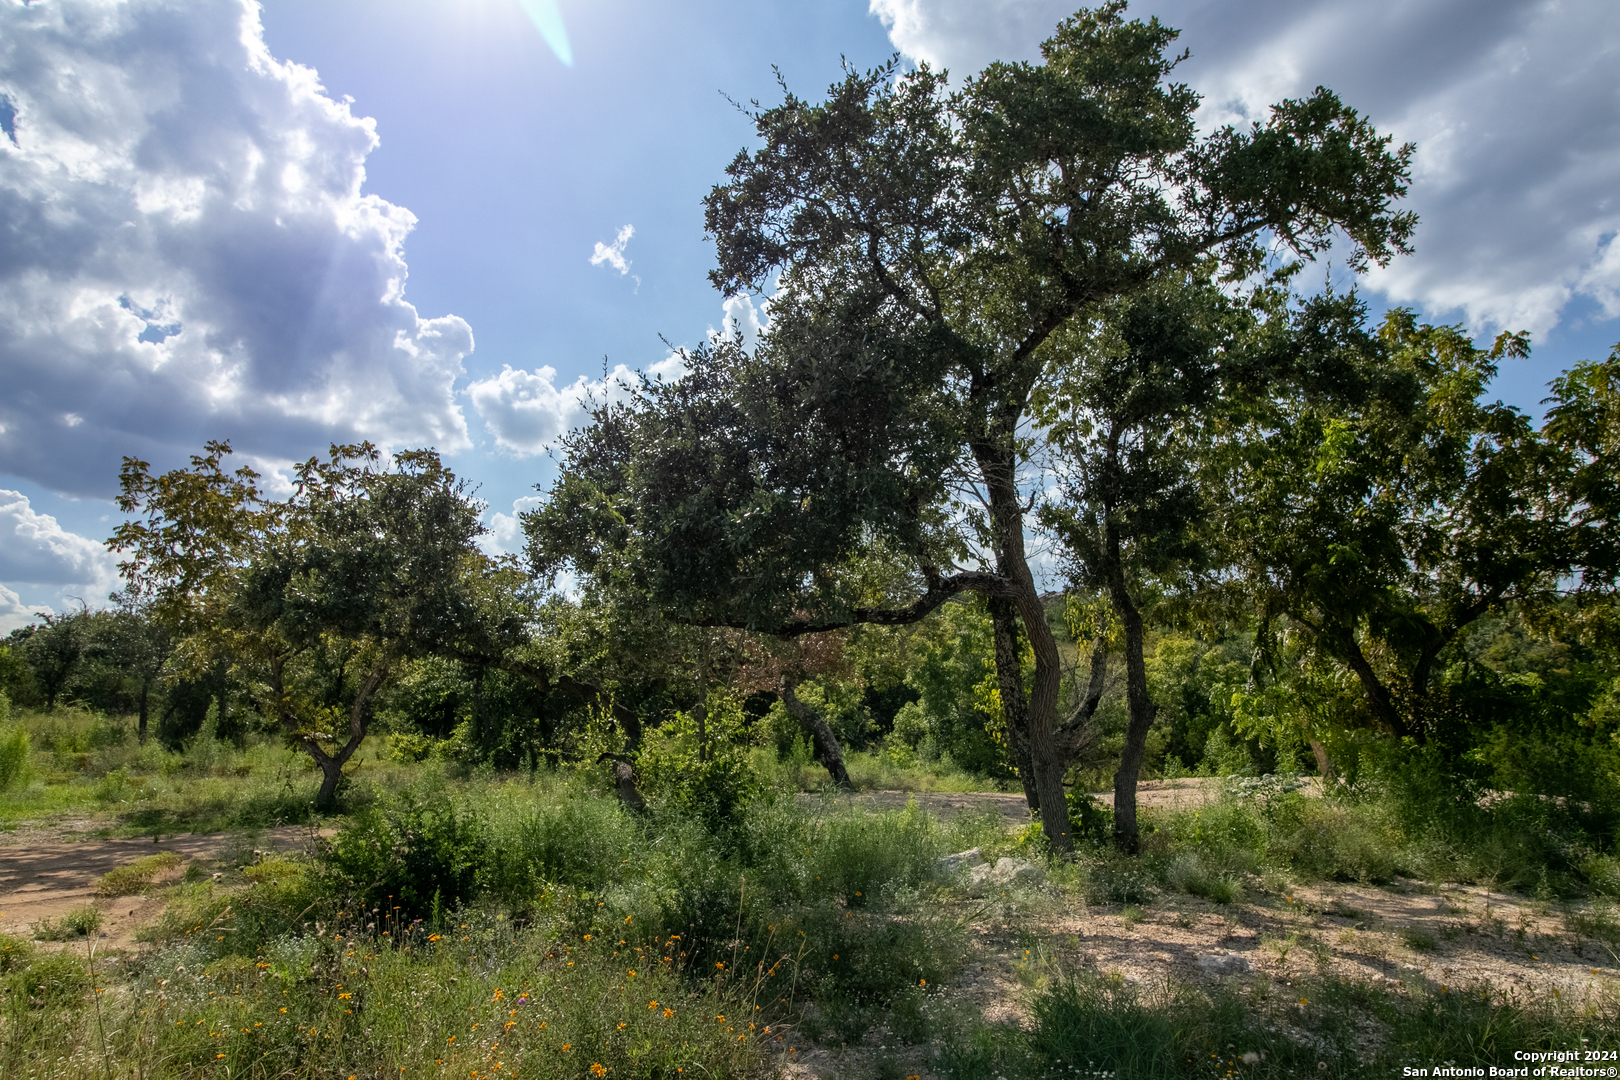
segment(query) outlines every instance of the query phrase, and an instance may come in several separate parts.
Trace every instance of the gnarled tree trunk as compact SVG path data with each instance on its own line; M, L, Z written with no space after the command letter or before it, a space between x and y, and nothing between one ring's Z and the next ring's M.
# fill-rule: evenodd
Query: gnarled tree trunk
M815 760L826 768L834 784L842 788L853 787L836 736L822 715L801 701L795 694L796 680L784 678L780 690L780 695L786 708L801 724L811 736Z

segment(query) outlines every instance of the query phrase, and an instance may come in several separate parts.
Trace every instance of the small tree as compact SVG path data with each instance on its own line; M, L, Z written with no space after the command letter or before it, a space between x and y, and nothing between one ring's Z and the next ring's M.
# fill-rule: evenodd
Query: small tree
M81 600L80 611L42 615L36 629L23 641L22 656L31 668L36 683L44 696L47 710L54 710L84 656L88 643L89 612Z
M103 660L135 683L138 740L143 746L147 739L151 697L174 655L177 642L170 628L154 619L140 604L126 601L119 593L112 597L120 606L103 617L96 626L88 652L97 658Z
M461 657L507 648L522 634L521 617L491 598L488 579L504 576L509 590L519 578L477 550L479 506L432 451L401 451L387 467L372 445L333 446L327 461L312 458L295 468L295 492L284 501L265 500L250 469L224 472L227 443L212 443L190 468L152 477L145 462L125 459L121 507L144 516L122 525L108 545L131 555L121 566L132 596L144 597L184 635L188 663L199 666L230 648L238 666L249 667L260 684L260 709L313 758L324 774L315 805L330 809L345 766L366 736L370 706L380 686L408 656L434 652Z

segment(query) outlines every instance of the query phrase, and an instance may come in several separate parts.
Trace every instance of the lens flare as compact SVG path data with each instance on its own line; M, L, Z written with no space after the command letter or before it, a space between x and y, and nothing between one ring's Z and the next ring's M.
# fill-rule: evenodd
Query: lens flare
M556 56L566 66L571 67L573 62L571 48L561 13L555 0L520 0L521 5Z

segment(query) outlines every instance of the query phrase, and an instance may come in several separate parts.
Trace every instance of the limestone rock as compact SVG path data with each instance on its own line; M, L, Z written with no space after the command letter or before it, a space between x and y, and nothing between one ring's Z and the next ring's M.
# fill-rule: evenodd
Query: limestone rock
M1014 885L1032 886L1041 884L1045 879L1045 872L1043 868L1027 860L1011 857L1002 857L993 867L985 863L973 867L969 874L970 895L977 897L1005 890Z
M970 869L983 865L984 861L979 848L975 847L966 851L942 857L937 860L936 865L941 874L952 874L964 868Z
M1215 953L1198 957L1195 964L1203 974L1213 976L1234 975L1244 973L1250 970L1250 963L1246 958L1226 953Z

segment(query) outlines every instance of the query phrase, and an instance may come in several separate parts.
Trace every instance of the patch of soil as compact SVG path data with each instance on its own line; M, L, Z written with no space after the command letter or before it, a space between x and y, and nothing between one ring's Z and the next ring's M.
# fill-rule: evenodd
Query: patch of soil
M1020 794L981 792L946 793L880 790L830 795L800 794L800 801L817 802L829 797L835 805L852 804L874 810L902 810L912 799L923 809L936 815L951 813L992 811L1016 824L1027 824L1031 819L1026 799ZM1181 807L1199 805L1218 796L1222 781L1217 778L1184 778L1142 782L1138 788L1138 806L1142 808ZM1112 791L1094 793L1094 797L1107 806L1113 806L1114 797Z
M1175 982L1235 981L1247 991L1287 996L1300 984L1332 977L1385 985L1393 992L1486 989L1527 1000L1555 994L1575 1003L1620 998L1620 944L1612 936L1586 936L1586 904L1564 908L1475 886L1431 886L1399 879L1386 886L1323 883L1224 906L1194 896L1170 893L1135 911L1117 904L1092 906L1048 888L1006 894L969 927L973 950L967 966L940 998L995 1022L1027 1026L1032 990L1064 972L1113 973L1147 988ZM930 1080L928 1048L903 1046L885 1029L877 1029L856 1047L800 1045L787 1075L826 1078L867 1076L885 1059L900 1065L905 1075Z
M309 829L294 826L277 828L258 833L183 834L155 842L151 839L92 839L82 827L90 822L57 822L53 826L22 828L0 835L0 932L27 937L41 919L56 919L91 902L104 913L98 948L131 948L135 930L157 919L164 902L155 896L97 897L95 887L102 876L116 867L159 852L175 852L183 861L158 879L160 883L178 879L190 863L199 862L210 865L237 849L288 851L305 848L313 837Z

